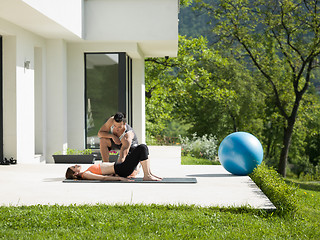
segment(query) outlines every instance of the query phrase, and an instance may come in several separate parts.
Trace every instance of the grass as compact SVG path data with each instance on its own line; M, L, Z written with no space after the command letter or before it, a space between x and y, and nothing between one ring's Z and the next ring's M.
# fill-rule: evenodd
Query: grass
M314 239L318 239L320 232L318 217L320 213L320 191L298 189L299 209L294 215L280 215L274 212L268 212L261 210L255 210L247 208L203 208L192 206L126 205L117 205L113 206L107 205L57 206L59 205L49 206L9 207L0 207L0 239L7 239L197 239Z
M218 161L213 161L206 159L193 157L189 155L185 155L187 156L181 156L181 164L184 165L220 165L220 162Z
M300 182L290 179L285 180L299 185L296 192L297 209L292 213L271 212L244 207L240 208L219 208L215 207L203 208L194 206L150 205L94 205L48 206L44 205L15 207L0 207L0 239L255 239L318 239L320 234L319 218L320 214L320 183Z
M307 182L309 181L301 181L296 179L288 178L284 180L286 181L286 183L290 184L294 184L299 186L302 189L316 191L320 191L320 182L311 181Z
M249 175L256 184L268 197L276 207L279 212L286 213L292 213L296 211L298 207L296 194L297 190L297 186L293 183L287 184L282 177L275 169L268 167L264 162L256 168L255 168L253 172Z

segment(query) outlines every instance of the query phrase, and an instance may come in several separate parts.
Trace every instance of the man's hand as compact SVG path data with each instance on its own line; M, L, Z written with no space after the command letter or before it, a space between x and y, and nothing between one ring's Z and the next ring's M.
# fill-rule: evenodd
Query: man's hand
M132 182L135 181L127 178L119 177L119 180L123 182Z
M114 135L112 135L112 138L115 144L120 145L121 143L120 139L118 139L120 138Z
M139 172L139 170L135 170L131 173L132 174L127 177L129 178L136 178L136 176Z

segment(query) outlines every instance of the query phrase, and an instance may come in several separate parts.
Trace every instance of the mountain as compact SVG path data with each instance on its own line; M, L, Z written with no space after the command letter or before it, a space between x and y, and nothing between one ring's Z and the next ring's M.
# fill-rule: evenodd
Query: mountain
M205 14L193 11L192 9L194 5L193 3L191 6L187 7L183 7L180 9L179 18L179 34L185 36L192 37L196 37L194 38L201 36L201 35L207 37L210 43L212 41L212 37L210 31L211 27L208 23L209 21L209 17Z

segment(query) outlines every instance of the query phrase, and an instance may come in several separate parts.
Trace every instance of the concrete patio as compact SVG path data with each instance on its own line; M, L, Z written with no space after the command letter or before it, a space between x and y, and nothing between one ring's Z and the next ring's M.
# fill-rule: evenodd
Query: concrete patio
M270 201L248 176L235 176L227 172L222 166L210 165L180 165L180 147L158 147L151 146L150 150L151 168L154 174L164 177L192 177L197 179L197 183L189 184L119 183L63 183L65 171L70 164L21 164L6 166L0 166L0 206L12 206L46 204L52 205L55 204L65 205L76 204L95 204L99 203L108 204L170 204L175 205L182 204L202 206L232 206L236 207L245 206L249 206L260 209L276 209ZM82 165L85 169L88 166ZM142 172L138 176L142 177Z

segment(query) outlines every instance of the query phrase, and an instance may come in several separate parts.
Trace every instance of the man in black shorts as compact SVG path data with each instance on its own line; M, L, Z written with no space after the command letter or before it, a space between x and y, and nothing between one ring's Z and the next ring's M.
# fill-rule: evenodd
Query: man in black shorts
M117 162L123 162L127 156L138 144L138 140L136 135L131 126L129 126L126 122L125 114L118 112L113 116L109 118L106 122L100 129L98 133L98 137L100 138L100 150L103 162L109 162L109 151L111 150L120 149L119 157Z

